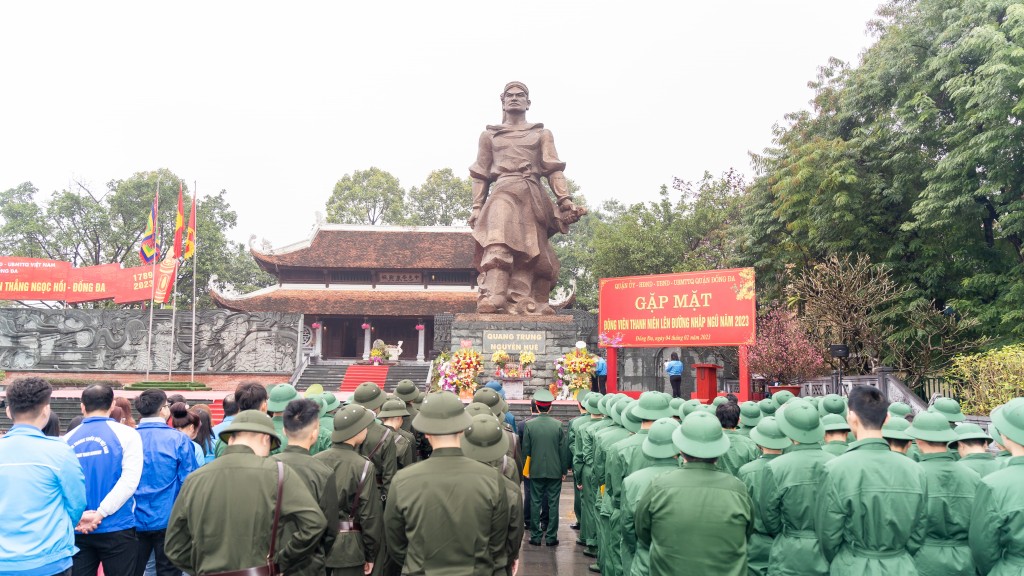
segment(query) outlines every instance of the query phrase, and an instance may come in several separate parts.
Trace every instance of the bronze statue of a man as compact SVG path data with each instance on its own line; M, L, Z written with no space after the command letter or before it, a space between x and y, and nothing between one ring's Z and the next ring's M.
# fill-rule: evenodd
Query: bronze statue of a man
M576 222L586 211L573 205L563 173L565 163L558 159L551 132L538 123L527 123L525 116L530 104L528 88L522 82L509 82L501 95L503 122L499 125L488 125L480 137L477 160L470 168L473 185L473 206L469 224L477 244L475 264L479 273L480 294L477 307L478 313L555 314L548 302L551 290L557 280L560 264L548 238L557 233L567 233L569 224ZM546 177L555 198L554 202L541 184L541 176Z

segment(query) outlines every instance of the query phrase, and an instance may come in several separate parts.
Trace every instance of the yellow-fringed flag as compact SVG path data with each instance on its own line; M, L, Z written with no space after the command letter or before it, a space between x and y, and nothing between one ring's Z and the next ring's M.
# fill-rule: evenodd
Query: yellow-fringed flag
M193 194L190 218L186 234L184 250L184 258L188 259L194 255L196 248L196 198Z
M183 198L183 184L179 180L179 196L177 206L174 234L174 243L173 256L176 260L182 256L182 243L184 227Z
M155 197L153 202L146 229L143 236L139 254L142 261L147 264L151 263L159 257L159 243L157 235L157 227L158 197Z

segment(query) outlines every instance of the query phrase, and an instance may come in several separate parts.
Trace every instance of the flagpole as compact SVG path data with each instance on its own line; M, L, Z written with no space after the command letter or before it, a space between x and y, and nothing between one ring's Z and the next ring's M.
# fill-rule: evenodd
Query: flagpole
M158 218L159 200L160 182L161 176L158 177L156 196L154 201L157 214L154 214L153 231L153 245L155 250L152 267L150 311L147 350L146 377L146 381L149 380L152 364L152 341L155 300L156 272L157 260L159 259L158 228Z
M169 347L169 349L168 383L173 379L173 362L175 342L176 315L177 279L177 265L175 265L174 277L172 289L173 294L172 299L171 337Z
M191 353L190 367L191 373L191 381L195 382L195 355L196 333L196 288L198 268L198 219L196 215L196 226L193 232L193 243L194 247L192 256L193 268L192 318L192 330ZM194 181L194 202L193 213L197 212L198 204L198 191L196 181Z

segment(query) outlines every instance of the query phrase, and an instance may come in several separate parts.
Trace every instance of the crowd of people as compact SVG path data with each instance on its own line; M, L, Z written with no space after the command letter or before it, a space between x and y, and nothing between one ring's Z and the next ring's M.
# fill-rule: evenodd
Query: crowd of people
M61 437L52 436L51 386L40 378L23 378L8 385L6 403L14 427L0 439L0 515L6 523L0 543L0 573L28 576L109 574L256 576L276 574L345 575L517 574L522 546L558 546L559 494L571 474L579 551L595 560L589 570L615 576L706 574L1022 574L1024 559L1024 400L1018 398L992 412L990 430L966 422L955 399L941 399L916 416L906 404L890 404L875 387L857 386L845 397L795 398L786 392L756 403L721 396L708 405L650 390L639 397L581 391L576 400L581 414L566 425L550 414L554 397L542 388L532 396L532 417L517 423L497 382L478 389L468 406L452 393L423 394L412 381L402 381L390 396L372 381L360 384L346 404L316 386L303 393L288 385L241 384L224 401L225 420L211 428L210 410L151 388L131 404L106 385L92 385L81 393L82 420Z

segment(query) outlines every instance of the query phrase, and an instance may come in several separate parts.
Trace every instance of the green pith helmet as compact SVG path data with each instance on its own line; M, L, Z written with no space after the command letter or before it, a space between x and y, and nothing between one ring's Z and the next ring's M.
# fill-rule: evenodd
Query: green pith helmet
M415 383L412 380L406 379L398 381L395 392L395 395L404 402L408 403L414 401L420 392Z
M622 424L627 430L633 434L635 434L639 432L642 426L641 420L637 419L634 413L635 410L638 405L638 401L630 400L622 410L621 415Z
M473 396L473 401L482 403L491 408L492 415L499 417L503 411L502 401L500 396L494 389L484 387L477 390Z
M717 417L717 408L714 404L711 404L707 405L702 405L703 410L707 413L713 416Z
M547 388L542 388L533 393L533 400L537 402L542 402L549 403L554 401L554 397L551 393Z
M325 416L327 411L326 406L326 400L320 395L307 398L317 404L318 408L318 417L322 417Z
M909 441L914 439L905 432L910 426L909 422L903 418L890 416L881 429L883 438L887 439Z
M827 413L820 419L826 432L839 431L850 431L851 429L846 419L841 414Z
M993 438L978 425L973 423L966 422L957 426L954 431L957 435L958 440L983 440L986 442L991 442Z
M280 439L277 434L272 420L268 415L258 410L247 410L238 413L229 425L219 433L220 440L226 444L231 435L238 432L252 432L265 434L270 436L271 450L277 450L280 446Z
M758 404L763 416L774 415L777 410L778 406L772 399L766 399L759 400Z
M796 442L803 444L809 444L820 443L824 438L825 431L816 409L806 400L795 398L788 401L782 410L778 411L775 415L779 428L790 438Z
M363 382L357 386L352 396L351 403L358 404L372 411L375 411L382 407L386 400L386 396L379 386L373 382Z
M757 426L750 431L750 439L758 445L769 449L782 450L792 445L792 441L782 432L778 425L777 419L773 416L763 416Z
M740 421L743 426L751 428L755 427L759 422L762 416L760 409L757 403L752 401L747 401L740 404Z
M576 400L579 405L585 410L587 409L586 400L587 396L590 394L590 390L586 389L582 389L584 390L579 390L576 394Z
M907 435L915 439L928 442L943 443L954 442L958 440L958 436L956 432L950 428L948 422L943 414L938 412L924 412L916 416L912 424L906 431Z
M609 415L617 425L622 426L621 412L624 408L630 399L626 397L622 398L616 398L614 402L609 403Z
M587 409L591 415L601 415L605 414L600 410L600 401L603 397L599 392L592 392L586 397Z
M793 393L787 390L783 390L778 392L777 392L772 395L772 400L778 408L784 405L795 397Z
M315 399L323 394L324 390L322 385L317 383L318 384L313 384L307 388L303 394L304 398L309 399Z
M325 392L320 396L324 400L325 406L325 413L329 413L334 411L341 407L341 403L333 392Z
M675 397L669 399L669 404L671 409L677 414L684 402L682 398Z
M717 418L706 412L694 412L685 418L680 425L673 433L673 440L676 447L679 451L693 457L710 459L717 458L728 451L730 447L730 440L724 433L720 423Z
M912 409L910 405L902 402L892 402L888 408L888 414L901 418L905 418L912 413Z
M379 418L385 418L404 417L410 415L405 402L399 398L394 398L386 401L382 406L381 410L378 415Z
M467 405L465 409L468 414L473 417L483 414L489 415L493 416L490 407L485 404L481 402L472 402Z
M717 396L712 400L711 404L717 408L719 406L727 403L730 401L724 396Z
M994 410L991 415L992 423L998 427L998 433L1009 440L1018 444L1024 444L1024 398L1015 398ZM1000 445L1006 448L1000 438Z
M283 412L290 401L299 397L297 390L289 384L279 384L270 392L267 407L268 412L277 413Z
M947 423L961 422L967 418L962 414L960 403L951 398L937 398L931 408L946 418Z
M828 394L819 401L818 410L820 416L824 416L827 414L836 414L844 417L847 413L847 404L845 398L837 394Z
M369 426L375 419L373 413L360 405L350 405L343 408L336 413L334 417L334 430L331 435L332 442L341 443L354 437Z
M685 419L690 414L694 412L703 410L703 404L698 400L692 399L684 402L678 411L678 413L681 419Z
M426 397L426 392L420 391L417 396L416 400L412 402L414 408L419 408L422 404Z
M489 413L473 417L460 441L464 455L480 462L492 462L497 460L507 453L509 442L508 437L497 418Z
M618 400L617 395L609 393L605 395L599 399L598 404L598 408L599 412L607 416L611 416L611 405Z
M646 437L641 445L641 450L644 455L652 459L662 459L675 457L679 452L673 440L673 434L680 424L674 418L666 417L655 421L650 428Z
M424 434L439 435L447 435L460 433L468 427L472 418L467 414L461 400L453 393L446 391L428 394L422 404L419 412L413 420L412 425L416 430Z
M671 417L674 413L670 405L670 400L659 393L655 392L645 392L640 395L632 414L640 420L655 421L662 418Z
M819 405L819 400L821 400L817 397L808 397L804 399L808 402L817 410Z

